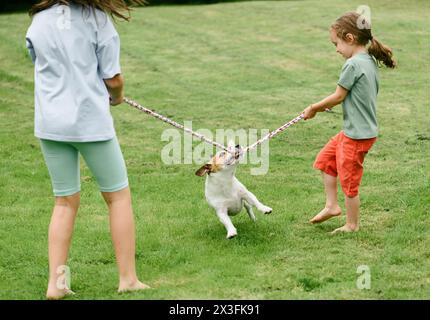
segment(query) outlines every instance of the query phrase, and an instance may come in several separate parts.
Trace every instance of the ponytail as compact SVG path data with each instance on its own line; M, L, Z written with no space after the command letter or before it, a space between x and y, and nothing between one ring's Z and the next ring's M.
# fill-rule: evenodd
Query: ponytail
M372 37L370 45L368 49L369 54L373 56L377 61L379 63L383 62L382 63L386 66L390 68L395 68L397 64L395 60L392 57L392 49L387 46L383 44L373 37Z

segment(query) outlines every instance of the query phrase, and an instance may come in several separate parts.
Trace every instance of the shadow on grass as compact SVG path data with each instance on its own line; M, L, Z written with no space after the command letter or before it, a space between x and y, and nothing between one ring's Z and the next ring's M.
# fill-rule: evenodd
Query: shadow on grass
M207 225L195 232L194 236L200 240L212 243L216 242L220 242L224 245L230 246L230 245L253 248L257 245L263 245L270 244L272 238L277 237L281 234L286 232L285 227L283 227L278 224L271 224L270 221L260 221L265 218L269 218L269 216L260 216L256 222L249 220L248 217L243 217L235 219L232 219L233 223L237 230L238 234L237 236L231 239L226 239L226 230L223 225L219 223L218 219L215 217L212 225Z

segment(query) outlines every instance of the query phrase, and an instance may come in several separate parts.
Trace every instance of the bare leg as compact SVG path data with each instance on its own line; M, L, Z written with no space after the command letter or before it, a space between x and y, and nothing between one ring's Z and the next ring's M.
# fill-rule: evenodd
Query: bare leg
M49 281L46 296L49 299L60 299L68 294L72 294L70 288L57 286L57 283L59 279L61 266L65 266L67 263L67 259L72 237L75 218L80 204L80 194L79 192L69 196L62 196L56 197L53 211L49 228L48 242L49 258Z
M309 221L312 223L320 223L329 219L333 217L341 215L341 209L338 204L337 193L337 177L332 177L334 176L329 175L322 171L323 180L326 196L326 204L324 209L322 210Z
M358 231L359 229L359 212L360 202L359 195L356 196L351 198L352 197L346 197L345 199L346 213L346 223L344 226L334 230L332 233L345 232L351 232Z
M111 233L114 246L119 273L119 292L137 290L149 288L149 287L138 280L135 267L135 228L131 202L131 195L128 187L119 191L113 192L101 192L109 208Z
M225 227L227 231L227 235L226 238L229 239L233 238L233 237L237 236L237 231L233 224L232 223L230 218L227 213L227 210L225 209L220 209L216 211L216 213L218 217L221 222Z
M244 206L247 212L249 217L252 219L250 220L256 221L256 218L253 212L252 206L247 203L247 202L243 200Z

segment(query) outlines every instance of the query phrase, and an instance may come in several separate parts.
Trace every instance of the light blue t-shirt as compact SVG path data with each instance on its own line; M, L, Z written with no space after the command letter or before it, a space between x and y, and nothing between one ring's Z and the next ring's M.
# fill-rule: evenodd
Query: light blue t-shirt
M103 80L112 78L121 72L119 60L120 52L120 43L118 34L110 19L103 11L86 8L76 4L68 5L55 5L36 14L27 32L26 43L35 66L34 78L35 86L35 137L51 140L81 142L110 140L115 136L113 121L110 111L109 94Z

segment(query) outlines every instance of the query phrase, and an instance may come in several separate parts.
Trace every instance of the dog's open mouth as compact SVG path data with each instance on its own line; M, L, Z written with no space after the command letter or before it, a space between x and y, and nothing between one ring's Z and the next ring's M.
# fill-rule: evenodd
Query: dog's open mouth
M241 149L240 145L236 145L235 150L235 152L229 154L229 157L225 164L227 165L231 165L235 163L241 157L242 153L242 147Z

